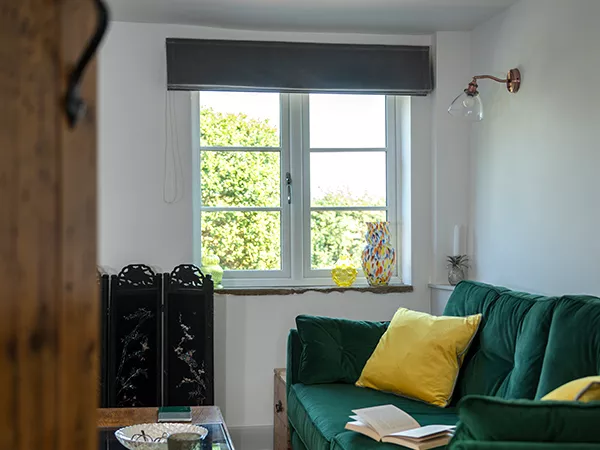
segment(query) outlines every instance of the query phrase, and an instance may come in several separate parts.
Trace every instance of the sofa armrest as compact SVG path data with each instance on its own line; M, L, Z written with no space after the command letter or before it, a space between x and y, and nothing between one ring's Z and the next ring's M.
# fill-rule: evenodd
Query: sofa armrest
M598 444L588 443L542 443L522 442L478 441L458 441L450 444L447 448L447 450L593 450L598 449Z
M476 396L467 396L458 403L459 422L454 437L448 446L448 450L492 450L504 448L515 450L533 450L552 449L587 450L593 448L600 448L600 436L597 431L600 408L600 402L585 403L525 400L508 400L494 397Z
M291 329L288 336L287 349L286 381L286 394L287 396L292 385L299 382L298 374L302 347L298 332L296 329Z

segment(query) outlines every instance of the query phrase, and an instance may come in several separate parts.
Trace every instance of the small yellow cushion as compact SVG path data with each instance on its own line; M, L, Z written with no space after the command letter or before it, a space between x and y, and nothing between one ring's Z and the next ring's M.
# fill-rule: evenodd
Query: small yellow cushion
M600 376L592 376L574 380L563 385L552 391L542 398L542 400L569 401L579 401L583 402L600 401Z
M481 319L481 314L464 317L438 317L427 314L400 308L395 314L387 330L381 338L376 348L366 364L356 385L382 391L394 393L442 407L447 406L450 401L463 359L478 329Z

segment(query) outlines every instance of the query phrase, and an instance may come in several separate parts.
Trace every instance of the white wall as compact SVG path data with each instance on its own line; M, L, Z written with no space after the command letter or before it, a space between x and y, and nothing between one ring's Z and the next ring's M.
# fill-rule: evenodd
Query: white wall
M452 293L454 288L449 285L432 285L431 290L431 314L436 315L443 315L444 310Z
M215 296L215 370L217 403L224 409L228 426L250 426L272 424L273 368L286 366L286 343L289 329L295 327L294 319L299 314L309 314L365 320L389 320L399 306L427 311L428 291L422 286L415 294L381 295L352 292L343 294L337 293L326 294L310 293L294 296L264 296L254 297L232 296Z
M99 69L100 225L99 262L118 268L133 261L144 261L167 268L192 259L192 223L191 170L185 170L184 197L180 203L170 205L163 202L163 179L164 163L166 72L165 63L165 37L248 39L386 44L429 45L432 39L429 35L411 36L361 35L246 31L187 26L115 22L111 26L105 43L101 51ZM187 162L191 161L189 102L185 93L168 93L174 98L180 147ZM429 103L427 99L418 99L415 108L419 125L413 139L425 149L429 149ZM427 202L430 194L426 183L424 191L420 186L417 191ZM421 170L429 171L429 162L422 164L418 159L413 163L421 166Z
M435 78L436 88L432 96L432 161L433 215L432 219L433 233L433 266L432 283L447 283L446 257L453 254L453 234L455 225L459 226L461 231L460 252L465 255L468 251L466 239L468 219L469 165L469 124L450 116L447 111L451 102L460 93L471 76L470 53L470 33L460 32L440 32L435 35Z
M523 83L519 94L509 94L501 84L482 81L480 85L486 118L472 128L472 176L471 209L476 277L481 280L524 290L546 293L587 293L600 295L600 243L598 227L600 220L600 184L597 177L600 164L600 89L596 86L600 69L600 0L522 0L503 14L478 27L472 34L472 64L474 73L490 73L501 76L510 68L517 67L522 71Z
M248 32L184 26L122 23L113 23L100 55L99 70L99 167L100 174L99 263L118 269L129 262L144 262L170 270L174 265L192 261L191 134L188 93L172 93L180 144L185 168L184 199L173 206L163 202L164 139L165 135L165 37L233 38L274 40L427 45L434 43L431 36L401 36ZM447 107L458 87L442 84L435 97L413 98L408 109L412 120L404 126L403 138L410 136L411 154L406 160L406 176L409 172L412 195L410 206L412 256L410 262L414 292L409 294L383 295L353 293L337 294L308 294L278 297L216 296L215 319L216 400L225 412L230 427L268 425L272 423L272 368L285 366L286 338L296 315L301 313L371 320L388 320L399 305L425 311L430 311L430 296L427 284L433 277L433 192L432 173L434 169L442 185L455 176L456 165L467 168L464 142L455 143L456 135L450 126L435 132L432 128L432 115ZM450 74L462 86L465 59L463 53L466 33L441 33L445 45L435 54L440 74ZM434 196L446 203L446 209L439 207L435 215L442 216L453 207L466 212L466 199L440 188ZM436 238L440 254L449 251L452 231L450 227ZM447 219L447 223L467 223L465 212ZM438 142L435 162L431 145L434 134ZM448 162L452 149L458 149L458 161ZM462 53L456 61L449 53Z

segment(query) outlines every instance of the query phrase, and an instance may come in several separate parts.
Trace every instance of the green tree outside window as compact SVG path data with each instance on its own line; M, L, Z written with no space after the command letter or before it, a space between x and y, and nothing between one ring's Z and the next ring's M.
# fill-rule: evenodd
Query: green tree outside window
M280 152L256 151L215 151L207 150L201 152L201 197L203 206L280 207ZM219 255L224 270L277 270L281 269L280 246L280 212L241 211L212 212L203 211L201 219L202 251ZM364 246L365 221L385 220L385 211L314 211L311 215L311 266L315 269L332 267L342 253L348 253L356 266L360 267L361 252ZM259 120L243 114L221 113L209 108L200 108L200 139L202 147L280 147L279 131L266 120ZM313 206L365 206L379 204L380 200L364 196L358 197L347 191L326 192Z

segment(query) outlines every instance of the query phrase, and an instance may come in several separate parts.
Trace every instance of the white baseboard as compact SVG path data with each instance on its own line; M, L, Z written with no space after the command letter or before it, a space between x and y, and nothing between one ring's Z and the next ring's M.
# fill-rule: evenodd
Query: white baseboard
M273 426L254 426L252 427L228 427L234 445L236 450L273 450Z

